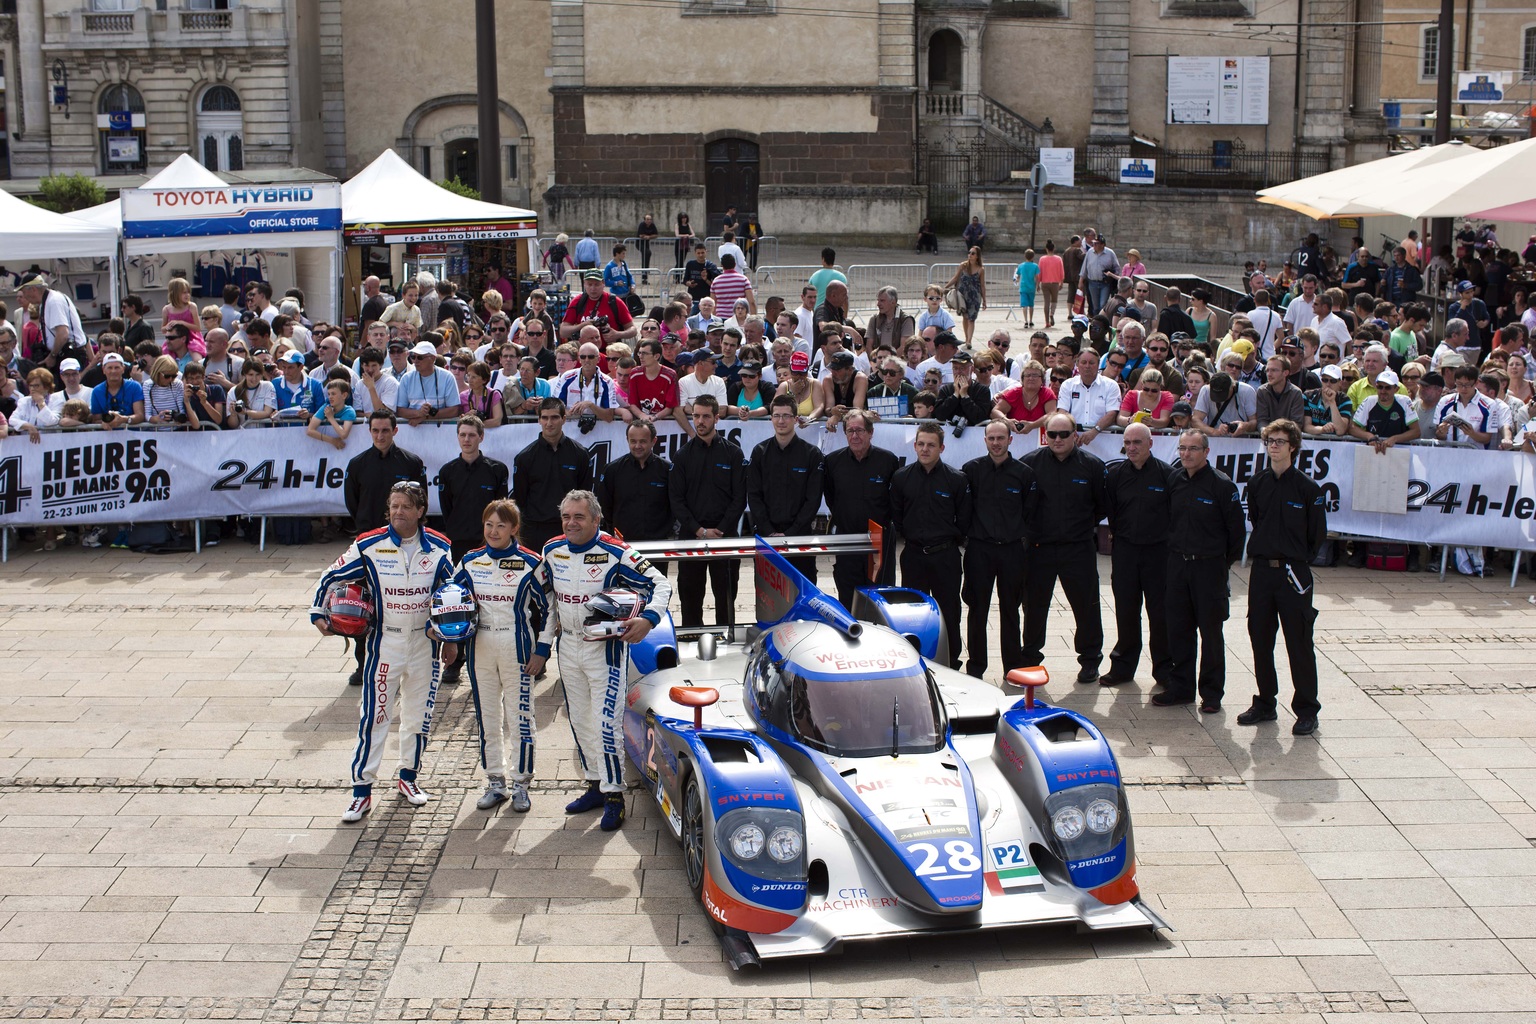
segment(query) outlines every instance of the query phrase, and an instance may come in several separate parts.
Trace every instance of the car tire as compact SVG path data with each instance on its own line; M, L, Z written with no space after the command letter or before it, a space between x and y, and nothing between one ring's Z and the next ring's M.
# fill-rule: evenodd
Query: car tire
M706 827L704 806L697 777L691 774L684 786L681 838L685 875L688 884L715 933L723 934L725 927L710 914L703 902L703 893L707 855L705 831Z

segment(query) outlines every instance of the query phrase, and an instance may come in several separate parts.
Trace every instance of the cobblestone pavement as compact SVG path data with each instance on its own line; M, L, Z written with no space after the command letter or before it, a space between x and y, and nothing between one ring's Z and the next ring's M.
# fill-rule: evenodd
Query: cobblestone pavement
M532 814L481 813L468 685L446 690L423 777L434 802L414 811L386 792L363 826L341 826L344 766L355 736L357 692L344 685L351 657L305 625L309 587L339 545L258 551L233 541L199 555L140 556L118 551L15 552L0 609L0 1018L110 1018L344 1021L498 1019L873 1019L1066 1018L1122 1022L1201 1020L1516 1022L1536 1020L1536 707L1529 687L1536 631L1530 583L1324 569L1318 639L1325 709L1315 737L1292 738L1288 719L1253 730L1234 724L1254 685L1243 622L1246 572L1234 572L1227 711L1212 717L1147 705L1147 683L1110 690L1053 682L1052 698L1093 715L1113 741L1129 784L1144 894L1178 930L1165 934L1080 935L1058 929L884 942L823 959L732 974L686 887L677 850L638 797L625 830L610 835L560 812L576 778L569 729L549 683L539 688L540 770ZM1057 602L1046 662L1070 680L1069 612Z

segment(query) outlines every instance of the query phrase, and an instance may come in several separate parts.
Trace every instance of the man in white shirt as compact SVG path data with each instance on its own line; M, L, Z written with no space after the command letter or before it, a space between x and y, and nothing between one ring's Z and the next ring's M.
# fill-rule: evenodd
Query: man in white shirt
M394 410L396 406L398 382L395 376L384 371L384 362L378 349L366 348L360 360L361 371L357 375L357 382L353 392L353 405L359 420L366 422L367 416L377 409Z
M808 284L802 288L801 305L792 311L798 322L795 332L795 350L808 354L812 352L813 343L816 333L814 316L817 292L816 287Z
M1440 440L1465 442L1469 441L1486 449L1498 448L1500 440L1508 439L1507 406L1479 392L1477 388L1478 374L1476 367L1462 365L1455 367L1454 391L1444 396L1434 409L1435 437Z
M735 266L739 268L747 266L747 259L744 252L736 242L734 231L726 230L722 236L722 242L717 251L717 261L724 265L723 257L728 254L733 256L735 260Z
M1080 442L1085 444L1090 442L1104 429L1116 421L1121 405L1122 395L1118 384L1099 373L1099 355L1092 347L1085 347L1078 355L1075 362L1077 375L1064 382L1057 399L1057 410L1071 416L1081 432Z
M1266 288L1254 292L1255 307L1247 315L1254 330L1259 334L1260 342L1257 357L1261 365L1276 353L1278 341L1284 334L1284 318L1272 308L1270 295Z
M1284 321L1291 335L1296 336L1301 329L1312 326L1316 317L1313 307L1313 301L1317 294L1318 281L1315 275L1307 274L1302 278L1300 294L1291 301L1285 312Z
M64 385L62 390L53 392L49 397L49 407L56 415L61 412L65 401L78 400L90 403L92 389L81 386L81 365L77 359L67 358L60 362L60 376Z
M1433 372L1441 370L1447 356L1455 355L1462 363L1466 360L1460 349L1468 346L1470 335L1470 328L1465 320L1453 317L1446 322L1444 339L1438 345L1432 355L1430 368Z
M310 377L324 384L330 371L339 364L342 348L340 339L332 335L320 340L315 347L320 362L308 372ZM347 368L352 375L354 394L358 383L358 375Z
M941 376L943 385L953 383L952 359L960 346L957 338L951 331L940 331L934 338L934 356L922 361L916 368L917 377L921 380L930 370L938 370Z
M716 354L706 346L693 351L692 372L678 380L679 408L691 409L698 397L706 394L714 396L722 407L727 404L725 381L715 374Z
M1349 350L1350 336L1348 327L1343 320L1332 311L1332 303L1326 294L1319 293L1313 297L1312 308L1316 319L1310 324L1317 332L1321 343L1331 342L1338 344L1341 352L1345 352ZM1302 299L1293 300L1293 306Z
M57 367L67 348L89 351L86 336L75 304L66 293L50 288L44 278L38 276L23 284L18 291L20 298L29 305L39 305L48 354L39 365L51 369Z

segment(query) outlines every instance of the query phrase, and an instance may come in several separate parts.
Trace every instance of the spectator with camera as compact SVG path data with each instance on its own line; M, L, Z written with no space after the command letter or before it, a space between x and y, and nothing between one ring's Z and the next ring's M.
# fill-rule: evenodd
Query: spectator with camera
M578 367L565 373L551 388L551 395L563 403L567 409L566 418L577 420L582 433L588 433L599 419L610 423L620 411L620 399L613 379L599 369L600 347L596 336L597 328L589 324L582 328L583 341L577 352Z
M585 326L595 327L598 333L596 341L600 353L611 341L631 339L637 335L638 326L626 304L605 289L601 270L590 270L583 276L583 293L569 303L559 329L560 338L567 341L581 338Z
M126 363L122 356L111 352L100 361L105 381L93 389L91 401L92 420L109 430L143 422L145 417L145 400L143 388L137 381L126 378Z
M451 373L437 365L437 343L441 337L434 332L429 333L410 350L412 368L400 376L396 395L396 410L398 417L414 427L428 421L456 419L460 413L460 391L457 381Z
M182 375L186 423L190 429L222 429L226 420L225 406L227 394L224 388L208 382L204 364L194 361L183 368Z

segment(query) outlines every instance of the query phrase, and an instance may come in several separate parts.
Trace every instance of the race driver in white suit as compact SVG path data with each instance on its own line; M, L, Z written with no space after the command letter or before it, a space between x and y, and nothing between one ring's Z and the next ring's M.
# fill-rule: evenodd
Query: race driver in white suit
M391 720L399 719L400 753L397 790L413 806L422 806L430 799L416 784L429 734L440 666L456 659L457 645L441 644L441 663L437 644L425 634L433 591L454 576L449 539L421 525L427 513L427 493L419 483L404 480L393 485L388 496L388 527L362 534L322 576L311 609L311 619L322 635L331 635L323 603L330 586L342 580L367 580L375 601L375 624L365 639L364 681L356 752L351 764L352 799L341 820L355 823L371 810L371 798Z
M572 490L559 506L564 535L551 540L544 548L543 560L535 572L556 612L548 616L527 671L535 677L543 668L558 628L560 674L588 790L565 807L568 815L604 808L601 829L611 831L621 827L625 813L619 720L626 692L628 655L624 644L641 641L664 616L671 593L670 582L649 561L616 538L598 531L603 512L596 496L590 491ZM627 587L646 597L642 613L627 620L617 640L590 642L581 636L589 600L605 590Z

